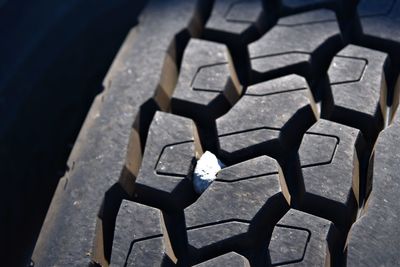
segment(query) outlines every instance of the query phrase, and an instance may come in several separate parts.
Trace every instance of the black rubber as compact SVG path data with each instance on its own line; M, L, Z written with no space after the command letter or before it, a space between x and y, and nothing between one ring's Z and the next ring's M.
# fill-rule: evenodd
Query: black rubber
M69 170L60 181L31 260L38 266L176 266L273 266L290 265L313 266L394 266L400 263L399 189L400 179L397 169L399 158L400 115L396 116L400 86L400 0L333 1L329 0L235 1L154 0L149 2L141 15L138 26L130 32L105 81L106 90L96 98L69 159ZM213 152L226 166L206 191L200 195L195 193L191 179L196 160L207 150Z

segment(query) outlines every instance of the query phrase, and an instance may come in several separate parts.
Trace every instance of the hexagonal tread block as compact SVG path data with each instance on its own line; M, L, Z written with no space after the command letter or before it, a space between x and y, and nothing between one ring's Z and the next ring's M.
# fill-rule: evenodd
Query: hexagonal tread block
M210 249L223 250L238 246L236 238L240 238L251 247L260 242L266 242L273 226L287 210L288 206L283 193L286 189L281 189L280 181L277 174L278 168L276 161L266 156L262 156L221 170L218 177L200 197L195 203L185 209L185 218L187 227L192 230L188 230L189 245L196 249L195 254L206 255Z
M333 120L362 130L367 139L375 136L383 126L383 116L386 112L386 83L383 73L383 69L386 58L386 54L376 51L359 47L353 45L349 45L339 52L339 56L347 57L351 58L346 60L338 57L333 61L328 71L330 80L337 83L338 80L357 80L354 82L333 84L331 87L332 95L331 103L328 103L323 107L322 116ZM356 63L352 58L364 59L364 62L368 62L368 67Z
M397 266L400 261L400 255L398 252L398 246L400 242L400 224L398 223L400 215L400 181L398 167L400 164L400 136L399 134L400 128L399 124L395 124L384 130L379 136L375 149L373 164L373 184L371 193L365 206L364 214L352 227L349 234L347 252L348 250L347 266Z
M115 228L111 259L111 266L124 266L125 263L128 266L160 266L166 256L164 253L165 249L164 240L162 235L161 212L157 209L146 206L130 201L124 200L120 207L116 221Z
M367 59L363 58L356 57L356 55L350 56L345 56L340 53L334 57L328 70L328 75L330 79L330 83L333 84L345 83L356 82L360 81L362 79L367 67L368 61Z
M339 226L348 226L355 214L356 210L356 202L354 196L359 196L360 173L359 166L360 159L358 153L364 146L364 139L357 129L320 119L314 126L310 128L308 132L314 134L326 137L319 139L310 139L306 134L299 149L299 154L301 165L306 165L306 162L315 161L319 158L323 158L326 152L322 151L329 147L330 151L334 151L330 160L325 156L325 162L323 163L302 168L302 172L304 184L304 193L301 206L301 209L317 216L322 217L334 222Z
M223 116L217 119L216 124L219 137L220 154L231 158L238 158L242 159L254 153L251 146L258 145L262 142L266 144L270 143L271 147L264 148L271 151L279 149L275 142L280 135L280 131L288 125L288 121L295 116L302 117L301 122L304 125L300 125L293 131L297 131L309 123L311 125L315 120L311 105L311 98L306 81L302 77L295 75L290 75L284 77L253 85L248 88L245 94L233 108ZM237 141L232 142L233 138Z
M185 178L192 173L195 154L194 132L197 129L191 120L174 115L161 112L157 112L154 117L149 130L141 167L135 182L134 197L136 201L168 210L180 207L195 197L195 194L190 180ZM173 155L164 151L171 152L171 148L176 151ZM175 147L176 144L180 144Z
M253 78L256 83L263 80L262 74L266 74L280 71L286 69L299 69L303 67L308 69L311 61L311 56L309 53L299 52L289 52L259 56L255 57L251 59L251 66L253 73L254 71Z
M174 113L197 118L199 113L206 113L210 116L215 116L214 113L217 112L227 105L235 103L241 93L242 88L237 79L235 72L228 62L229 58L228 52L225 45L203 40L191 39L185 50L179 77L175 90L172 96L171 106Z
M327 40L332 37L340 34L339 27L335 19L335 14L331 11L324 9L307 12L282 18L278 21L278 25L274 27L261 38L249 45L250 58L266 55L272 55L297 52L307 53L311 53ZM334 21L317 22L322 18L332 18ZM304 61L304 57L299 57L299 60ZM314 23L306 23L304 22L317 21ZM289 59L291 64L293 64L293 59ZM284 66L284 60L280 63Z
M336 17L334 12L328 11L328 9L321 9L325 11L323 12L319 11L321 10L316 10L297 14L290 16L284 17L279 20L278 25L283 26L291 27L296 26L298 26L302 24L312 24L319 23L332 22L336 22Z
M177 176L186 177L190 171L190 167L188 167L193 165L193 141L187 141L182 143L170 144L163 148L160 156L158 160L155 168L157 174L164 175Z
M262 4L260 0L248 0L244 1L230 0L216 0L210 17L206 24L205 34L214 37L213 39L218 38L217 35L219 35L225 39L229 36L235 35L238 37L245 34L249 30L252 25L256 26L257 19L258 19L262 12Z
M274 266L287 265L285 264L300 266L328 266L331 261L330 257L331 253L327 242L333 242L332 234L336 231L335 227L330 221L296 210L291 209L278 223L275 227L268 247L271 263Z

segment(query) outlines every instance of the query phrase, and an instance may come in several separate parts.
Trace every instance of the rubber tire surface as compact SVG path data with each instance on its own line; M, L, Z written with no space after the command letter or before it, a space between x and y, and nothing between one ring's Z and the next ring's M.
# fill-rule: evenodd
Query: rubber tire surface
M217 0L213 1L154 0L148 3L142 14L137 27L131 30L104 82L106 90L96 98L69 159L70 171L60 180L32 258L36 266L176 266L273 266L288 265L315 266L391 266L400 264L399 247L400 227L396 220L400 215L399 195L400 177L395 168L400 164L398 144L400 116L396 112L399 100L400 38L400 0L373 1L294 0L254 1ZM213 152L226 166L202 195L195 194L191 179L196 160L207 150Z

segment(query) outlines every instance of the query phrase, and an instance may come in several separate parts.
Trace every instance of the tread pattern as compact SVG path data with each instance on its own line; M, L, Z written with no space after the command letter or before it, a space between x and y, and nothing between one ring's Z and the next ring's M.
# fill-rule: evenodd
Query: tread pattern
M289 210L274 228L269 246L269 252L272 266L277 266L289 264L295 264L301 266L323 266L330 263L329 254L333 252L328 251L334 246L332 237L337 229L327 220L296 210ZM329 240L329 244L325 241Z
M121 205L116 221L114 241L115 245L112 252L113 258L112 256L111 266L123 266L126 262L128 266L153 266L163 261L165 248L164 241L162 235L162 228L161 224L162 216L160 210L133 202L124 200Z
M93 266L272 266L293 265L306 266L374 265L380 263L391 265L400 261L396 253L398 240L395 220L400 213L396 200L398 179L394 166L398 159L396 144L400 116L395 117L399 97L400 41L397 37L400 1L361 1L358 6L351 1L318 0L248 1L217 0L213 2L175 1L176 5L166 7L156 0L145 11L134 42L127 41L131 48L114 66L119 69L104 97L100 118L80 135L85 144L71 156L77 164L60 185L34 257L38 262L65 265L78 258L83 263L79 249L88 251ZM196 194L192 185L191 176L197 160L207 150L213 152L226 166L203 194ZM45 257L39 250L60 243L49 229L55 225L61 239L72 233L71 240L79 240L78 235L87 237L76 248L69 242L59 246L71 256L55 251ZM100 163L92 155L103 155L100 161L104 166L96 173L100 178L83 179ZM76 211L64 204L77 196L84 209ZM56 223L71 216L71 224L80 222L76 235L68 225ZM99 132L113 127L112 135L102 146ZM149 32L164 23L162 36L155 38ZM98 215L86 211L95 206L101 208ZM133 83L140 93L124 89ZM141 60L147 64L139 70L135 68ZM386 241L394 245L384 250ZM177 22L172 18L183 14ZM98 132L92 139L86 136ZM110 172L105 166L114 166ZM103 196L102 204L97 198Z

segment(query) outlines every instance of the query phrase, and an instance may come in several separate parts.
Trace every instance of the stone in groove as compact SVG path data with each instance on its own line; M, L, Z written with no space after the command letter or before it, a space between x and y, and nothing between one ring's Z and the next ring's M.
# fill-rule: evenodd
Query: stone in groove
M158 161L156 166L156 170L157 174L163 175L183 176L183 177L187 176L190 170L190 166L192 166L193 154L193 147L194 145L192 141L187 141L189 142L175 144L171 144L164 147Z
M278 223L274 229L269 246L269 252L272 265L282 265L291 262L296 262L295 266L327 266L326 263L330 263L328 243L328 235L331 228L334 228L333 224L329 221L297 210L291 209Z
M362 136L357 129L320 119L314 126L309 129L309 132L334 136L337 138L327 138L320 140L321 142L308 138L304 138L301 144L299 151L300 162L304 165L304 161L317 158L324 155L324 150L328 146L327 142L331 142L330 146L333 147L338 140L337 147L329 164L320 165L302 168L302 172L305 190L302 202L301 209L317 216L325 218L341 226L348 225L352 219L356 208L355 205L354 193L358 196L359 172L359 161L356 148L362 141Z
M363 73L359 81L350 83L335 84L331 86L333 107L332 108L332 120L340 122L350 126L361 129L367 137L375 135L382 127L383 119L382 114L386 114L386 102L385 98L386 92L386 83L383 73L383 69L386 58L386 54L376 51L352 45L349 45L339 52L338 56L347 56L361 58L365 58L368 62L368 66ZM343 73L360 73L361 66L353 64L343 64L343 68L340 72L334 65L336 61L333 61L328 71L330 80L335 81L343 78Z
M361 22L363 33L369 36L381 38L399 43L400 43L400 1L396 0L391 1L387 0L383 1L377 0L362 0L358 7L358 11L361 16Z
M161 212L157 209L146 206L130 201L124 200L121 204L116 221L113 244L111 259L111 266L123 266L128 258L128 266L152 266L159 265L162 261L165 249L162 235L161 216ZM133 245L131 250L131 244Z
M48 214L37 243L32 258L36 266L87 266L91 259L88 255L93 254L93 241L95 237L96 220L105 192L118 181L125 164L132 126L142 104L152 97L155 91L162 83L161 78L165 59L172 60L166 52L176 34L190 25L197 1L191 0L172 0L166 5L164 0L151 0L146 6L141 15L140 22L136 29L132 31L124 45L124 51L117 56L110 72L114 73L107 84L105 90L95 101L76 142L68 162L70 169L60 181ZM79 209L74 205L75 201L80 201ZM140 150L140 146L134 148Z
M348 243L348 249L347 266L398 266L400 260L400 256L398 248L400 241L400 226L399 222L400 212L400 183L398 167L400 164L400 148L398 144L400 143L400 129L399 124L395 124L386 129L379 135L377 143L375 147L375 156L373 162L373 183L372 190L365 208L364 214L352 227L349 234Z
M278 25L274 27L261 38L249 45L249 52L251 58L259 56L279 54L282 53L296 52L311 53L327 39L336 35L340 34L340 30L336 21L314 23L310 24L303 24L297 25L299 22L303 21L306 16L309 20L313 20L313 18L328 17L334 16L333 11L322 9L298 15L293 15L288 17L282 18L278 21ZM292 23L296 24L290 27L279 25L280 23L284 23L289 20ZM304 61L304 58L300 57L299 60Z
M150 127L147 139L145 152L140 170L135 183L134 197L140 202L144 202L159 207L163 207L172 209L184 204L186 200L194 194L191 181L184 177L191 175L195 153L194 142L190 142L183 153L175 153L173 159L169 158L166 166L175 165L174 169L182 171L181 175L172 177L156 173L154 169L162 152L164 147L184 141L193 141L193 134L196 129L192 121L188 119L162 112L157 112L154 117Z
M248 260L244 257L234 252L230 252L230 253L225 254L209 260L205 262L204 262L194 266L197 267L219 267L223 266L230 267L246 267L250 266Z
M208 187L216 178L221 169L225 167L225 165L212 153L206 150L197 161L192 177L193 186L196 193L201 194L205 191Z
M218 92L222 92L226 101L233 101L239 96L241 88L235 80L235 74L231 73L228 61L228 51L225 45L203 40L191 39L185 50L177 86L173 94L172 104L172 110L178 113L184 113L186 105L194 105L204 109L212 103L218 97L222 95L203 91L205 90ZM193 106L191 109L195 109Z
M235 142L231 142L234 137L224 136L220 137L219 141L221 153L230 155L234 152L255 144L261 140L265 142L276 140L279 134L279 132L292 117L301 109L306 109L303 121L311 120L315 120L311 107L310 95L307 84L304 78L296 75L290 75L250 86L247 90L245 94L231 110L223 116L217 119L216 123L217 127L218 135L221 135L245 132L240 134L244 137L239 139ZM300 88L305 89L289 92L285 92ZM258 128L263 130L250 131ZM269 95L267 93L274 93Z
M214 5L213 10L209 19L206 25L206 31L210 31L221 32L231 34L235 34L239 35L246 31L252 24L256 22L257 18L261 12L262 8L261 1L257 0L244 1L230 0L217 0Z

